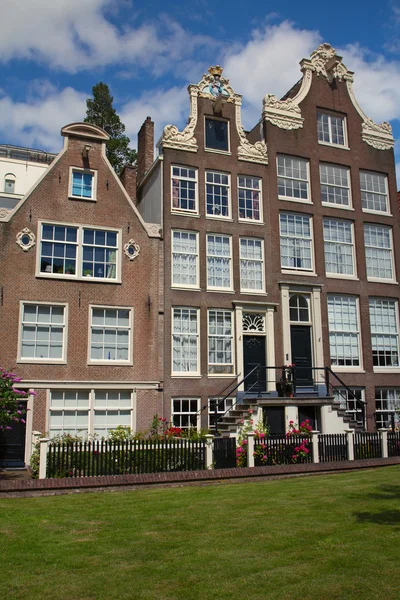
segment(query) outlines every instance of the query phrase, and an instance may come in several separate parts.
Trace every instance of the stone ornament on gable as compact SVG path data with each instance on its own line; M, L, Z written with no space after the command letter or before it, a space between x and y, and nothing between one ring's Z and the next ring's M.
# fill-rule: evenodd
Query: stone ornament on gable
M238 159L251 162L255 162L264 164L268 164L267 151L267 147L264 141L259 141L252 145L247 138L241 123L241 96L235 93L228 80L222 75L223 69L218 65L209 68L208 74L204 74L200 82L196 85L191 84L188 88L190 99L190 115L187 124L183 130L179 131L175 125L167 125L164 129L160 142L161 147L197 152L198 146L194 133L197 124L198 116L198 96L217 101L221 98L226 102L234 103L236 106L236 125L239 138Z
M0 219L6 219L9 214L10 211L7 209L2 207L1 209L0 207Z
M342 61L342 57L338 56L335 49L329 43L322 43L311 54L309 59L303 59L300 63L303 74L300 89L294 97L279 101L273 94L267 94L263 101L263 117L277 127L288 130L302 128L304 120L301 116L301 110L299 105L307 95L311 87L313 71L318 76L324 76L330 84L335 80L345 82L351 101L363 121L361 134L364 142L377 149L382 150L393 148L394 142L391 125L386 122L378 124L368 117L360 107L355 97L352 85L354 73L347 68Z
M26 252L27 251L35 245L35 236L32 231L28 228L25 228L17 234L16 239L16 244L19 245L22 250Z
M133 260L139 255L140 251L140 246L132 239L130 239L123 247L125 255L132 261Z

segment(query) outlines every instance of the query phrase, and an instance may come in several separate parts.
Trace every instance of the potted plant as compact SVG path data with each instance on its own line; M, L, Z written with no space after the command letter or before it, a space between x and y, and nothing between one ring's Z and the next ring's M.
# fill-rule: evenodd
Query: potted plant
M68 274L75 274L75 266L72 264L67 264L65 269L65 273Z
M92 277L92 271L91 269L87 269L83 271L83 275L86 277Z

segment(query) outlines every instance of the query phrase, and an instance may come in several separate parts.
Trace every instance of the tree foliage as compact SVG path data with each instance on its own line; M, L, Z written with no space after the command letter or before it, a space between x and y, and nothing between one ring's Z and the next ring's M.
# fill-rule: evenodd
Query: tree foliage
M14 385L22 380L13 373L4 369L0 368L0 430L11 430L14 424L20 422L25 423L25 408L21 401L28 395L25 391L17 389Z
M114 169L119 174L126 164L132 164L136 162L137 154L135 150L129 148L130 139L124 134L125 127L113 106L113 96L111 96L108 85L101 81L92 88L93 97L86 100L87 110L84 121L94 124L101 127L110 135L110 139L107 144L107 157Z

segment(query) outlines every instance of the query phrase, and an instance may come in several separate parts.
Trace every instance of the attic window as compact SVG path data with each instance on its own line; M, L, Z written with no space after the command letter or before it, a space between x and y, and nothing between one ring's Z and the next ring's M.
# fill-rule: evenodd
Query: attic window
M205 118L205 147L208 149L224 152L229 152L229 129L227 120Z
M14 194L15 192L15 187L16 177L12 174L10 173L5 176L4 183L4 192L7 193Z
M96 172L93 171L75 168L71 168L70 177L70 191L69 196L74 199L91 200L96 200Z

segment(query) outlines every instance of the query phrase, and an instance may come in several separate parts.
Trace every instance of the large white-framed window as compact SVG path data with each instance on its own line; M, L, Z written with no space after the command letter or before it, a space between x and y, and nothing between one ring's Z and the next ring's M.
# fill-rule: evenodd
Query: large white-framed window
M369 298L369 307L371 334L371 340L373 363L374 367L384 367L388 368L399 367L399 332L398 309L397 301L391 299L379 298Z
M211 375L229 375L234 373L234 358L233 335L233 312L229 310L208 310L208 373Z
M340 408L345 411L353 420L363 424L363 416L362 403L364 403L364 398L365 392L364 388L353 388L355 387L347 388L335 387L333 390L334 401L340 403Z
M208 404L208 425L209 429L213 429L215 427L216 421L226 413L233 406L234 398L222 398L224 397L216 398L214 397L209 399Z
M206 217L227 218L231 218L231 205L230 182L230 174L213 171L206 171Z
M90 390L76 390L70 389L68 390L50 390L49 422L48 423L49 437L52 438L55 436L64 434L77 435L86 435L89 431Z
M198 214L198 172L197 168L172 165L171 168L171 211L176 212L189 213Z
M129 390L94 390L94 404L93 427L94 434L104 437L108 435L110 431L115 429L119 426L132 427L132 392Z
M109 307L89 305L90 331L89 355L88 359L89 363L101 364L105 365L114 364L132 364L132 309L123 307Z
M332 164L320 163L320 170L321 202L328 206L335 206L341 208L351 208L350 168Z
M281 261L281 267L285 270L308 271L312 272L314 268L313 264L312 219L309 215L285 213L280 213L280 239Z
M205 117L205 149L210 150L214 152L229 153L230 149L229 136L229 121L224 119Z
M94 278L96 280L105 280L109 283L113 282L118 283L120 279L120 230L108 228L102 229L84 225L61 224L50 222L38 222L38 235L39 239L37 259L37 275L44 277L76 279Z
M133 428L133 400L134 394L133 390L111 389L50 389L49 394L48 428L50 437L64 434L77 435L84 437L90 435L97 435L101 437L106 437L110 431L119 426L129 427Z
M239 238L240 249L240 286L242 292L265 292L264 264L264 245L263 240L254 238Z
M327 299L328 305L329 338L330 346L330 354L332 366L351 369L355 367L358 369L361 365L360 344L360 336L358 306L358 299L354 296L329 294Z
M278 188L278 197L281 199L298 201L303 202L311 202L310 184L309 181L309 161L305 159L283 155L277 155L277 162Z
M376 424L377 428L387 428L392 430L397 429L400 425L400 388L375 388L375 395Z
M185 430L192 429L198 429L200 424L200 416L199 412L200 398L183 397L183 398L172 398L172 422L174 426Z
M262 179L257 177L238 175L238 208L239 220L243 220L255 222L261 222L263 217L262 212Z
M343 116L335 115L323 112L317 112L317 123L318 139L319 143L331 145L339 147L348 147L346 125L346 118Z
M389 212L387 175L366 171L360 171L360 186L363 212L385 213Z
M198 236L198 232L182 230L172 230L172 239L171 243L172 249L172 276L171 283L172 287L199 288L199 259Z
M355 272L354 240L353 227L353 223L349 221L339 220L324 217L323 223L325 262L326 275L340 277L355 277Z
M375 224L364 224L364 237L366 258L367 278L373 280L383 280L394 281L394 275L392 233L391 227Z
M97 176L97 171L75 167L70 167L70 174L69 197L73 199L86 200L96 200Z
M232 237L218 234L207 234L207 289L228 290L232 290Z
M20 304L20 325L19 357L18 362L40 363L66 363L66 358L68 311L68 305L59 303L42 303L23 301Z
M199 375L200 369L200 353L199 330L199 309L187 307L174 307L172 310L172 375L187 376Z

